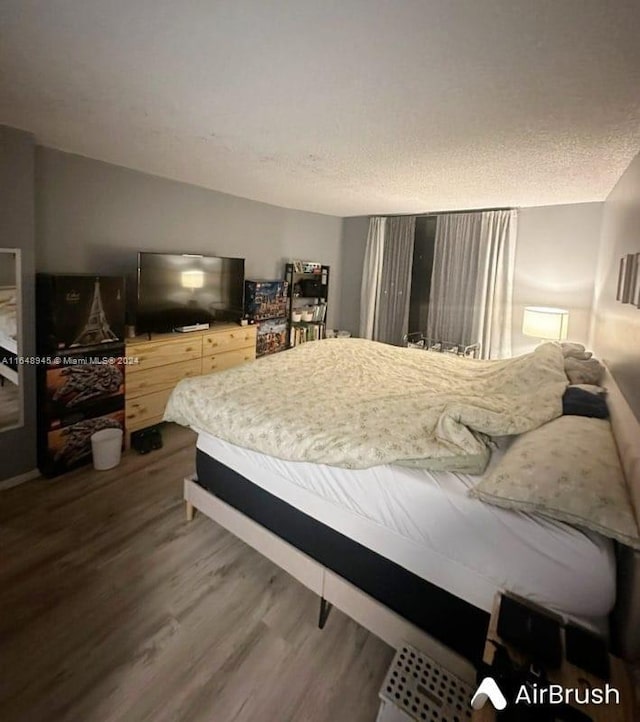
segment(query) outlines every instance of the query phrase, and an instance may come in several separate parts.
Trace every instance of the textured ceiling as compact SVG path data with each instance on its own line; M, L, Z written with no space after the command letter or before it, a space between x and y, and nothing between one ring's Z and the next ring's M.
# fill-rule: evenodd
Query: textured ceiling
M640 147L640 4L639 0L24 0L0 0L0 123L33 131L39 143L143 171L278 205L338 215L405 212L513 205L520 206L603 200Z

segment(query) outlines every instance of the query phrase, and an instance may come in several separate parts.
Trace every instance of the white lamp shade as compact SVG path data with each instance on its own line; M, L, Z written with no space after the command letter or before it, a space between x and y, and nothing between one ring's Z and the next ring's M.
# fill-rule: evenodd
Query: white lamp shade
M204 285L204 272L199 270L193 270L189 271L185 271L181 273L181 287L193 289L202 288Z
M563 309L543 307L526 307L524 311L522 333L527 336L535 337L542 340L559 341L566 339L568 330L568 311Z

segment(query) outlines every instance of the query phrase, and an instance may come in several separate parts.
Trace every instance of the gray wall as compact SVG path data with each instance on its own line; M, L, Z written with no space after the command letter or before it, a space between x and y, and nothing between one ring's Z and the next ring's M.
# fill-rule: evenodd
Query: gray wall
M21 248L22 282L23 346L20 350L23 356L33 356L35 352L34 254L34 139L30 134L0 125L0 225L3 235L2 246ZM18 429L0 431L0 480L7 479L29 472L36 468L35 367L23 366L21 381L24 393L24 426Z
M632 162L608 197L604 205L602 234L594 300L593 329L593 346L598 355L607 362L616 380L636 415L640 420L640 309L616 301L618 266L620 258L629 253L640 253L640 153Z
M359 329L360 298L362 274L369 222L369 217L352 217L343 219L342 226L342 245L341 262L342 272L341 313L339 321L340 328L349 331L354 335L358 335Z
M590 319L600 238L603 203L588 203L524 208L519 211L513 306L512 345L513 356L533 350L539 341L523 336L521 332L524 308L528 305L562 307L569 311L569 339L586 345L589 339Z
M137 250L197 253L246 257L246 277L283 278L285 260L300 258L322 262L331 267L328 325L337 324L341 290L341 218L285 209L153 176L86 158L38 146L36 153L36 211L37 225L36 254L38 271L128 273L135 269Z

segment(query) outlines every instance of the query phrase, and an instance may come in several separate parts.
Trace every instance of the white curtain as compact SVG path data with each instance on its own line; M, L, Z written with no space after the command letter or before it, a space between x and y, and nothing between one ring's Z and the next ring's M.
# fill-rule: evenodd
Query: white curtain
M361 291L360 316L360 325L359 334L361 338L374 339L376 309L379 305L380 281L382 270L386 218L379 217L370 218L367 242L364 261Z
M360 336L399 346L408 329L411 277L416 216L403 216L387 218L371 218L364 264L361 292Z
M473 213L438 215L436 231L434 262L431 285L428 330L429 337L445 341L468 344L480 342L482 358L503 358L511 355L512 304L517 224L517 213L514 209Z

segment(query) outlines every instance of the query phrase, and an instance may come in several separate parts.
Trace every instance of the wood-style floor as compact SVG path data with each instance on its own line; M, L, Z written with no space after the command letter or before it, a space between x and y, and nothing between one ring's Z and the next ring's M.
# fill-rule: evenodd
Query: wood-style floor
M317 628L318 598L267 560L202 515L187 524L182 499L182 478L194 468L194 435L172 426L165 435L165 448L143 457L129 451L118 468L103 473L84 469L55 480L30 482L0 493L0 721L5 722L101 722L107 720L169 722L355 722L374 721L378 704L377 692L393 654L389 647L334 609L323 632Z

